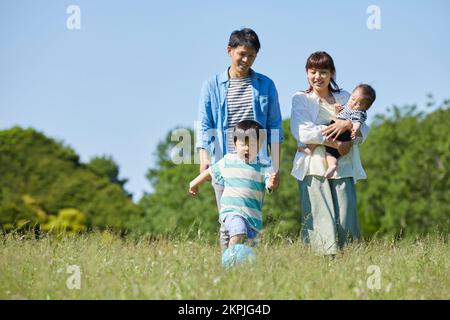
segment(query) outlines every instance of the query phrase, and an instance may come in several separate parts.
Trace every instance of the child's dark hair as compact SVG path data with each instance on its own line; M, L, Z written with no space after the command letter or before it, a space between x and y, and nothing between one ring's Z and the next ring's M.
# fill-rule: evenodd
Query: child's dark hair
M234 128L234 143L236 143L237 139L242 140L244 137L247 142L250 136L254 136L256 135L257 142L259 143L260 135L260 129L264 129L263 128L257 121L251 120L244 120L237 123Z
M313 53L308 57L305 68L307 72L309 68L310 69L326 69L330 71L332 75L328 88L332 92L340 92L340 89L336 82L334 78L336 71L333 59L327 52L322 51L318 51ZM311 85L306 91L307 94L312 91Z
M256 52L257 54L260 48L260 43L257 34L252 29L248 28L244 28L242 29L233 31L230 36L228 46L232 48L235 48L239 46L244 46L253 48Z
M368 110L375 100L376 98L376 93L375 91L370 85L366 84L360 84L352 91L361 90L363 98L362 102L367 110Z

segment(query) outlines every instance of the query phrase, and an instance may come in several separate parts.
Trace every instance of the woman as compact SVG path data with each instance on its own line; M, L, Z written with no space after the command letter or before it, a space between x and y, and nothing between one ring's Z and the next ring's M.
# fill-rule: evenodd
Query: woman
M364 140L368 132L368 127L364 124L360 129L357 139L352 142L334 141L337 136L353 127L350 120L335 120L333 124L329 125L332 118L336 116L335 103L344 105L350 96L348 92L339 89L335 81L336 72L333 60L330 55L325 52L315 52L307 59L306 70L309 86L308 90L298 92L293 96L291 115L291 130L298 143L299 148L295 156L292 174L298 181L302 211L302 225L301 236L304 242L311 244L314 250L320 254L334 254L345 245L346 241L351 238L359 238L360 234L357 213L355 183L358 179L367 178L360 162L357 144ZM338 168L330 180L324 177L327 168L324 145L336 148L342 156L339 161ZM313 151L307 153L302 151L307 144Z

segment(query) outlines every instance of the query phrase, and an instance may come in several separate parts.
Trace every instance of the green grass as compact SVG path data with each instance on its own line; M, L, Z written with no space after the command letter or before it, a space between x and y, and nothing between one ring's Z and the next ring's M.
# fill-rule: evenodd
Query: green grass
M203 239L192 241L179 239L172 240L122 239L109 233L92 233L74 237L47 236L37 240L27 235L8 234L0 236L0 299L7 299L450 299L450 278L448 274L450 263L448 236L433 236L395 242L385 239L350 245L334 259L317 256L297 241L262 241L257 250L257 261L255 265L226 271L220 266L220 248ZM72 275L66 271L69 265L78 265L81 271L81 289L67 289L66 281ZM381 289L371 289L367 288L367 280L371 275L367 270L370 265L378 266L381 273Z

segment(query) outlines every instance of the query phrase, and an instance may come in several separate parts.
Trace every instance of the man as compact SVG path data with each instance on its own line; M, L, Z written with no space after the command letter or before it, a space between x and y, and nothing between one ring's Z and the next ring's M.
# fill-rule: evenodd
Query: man
M274 190L278 188L279 182L280 146L283 140L282 121L277 92L275 85L271 79L264 75L257 73L251 69L260 48L260 44L257 34L251 29L245 28L240 30L233 31L230 37L227 49L231 64L226 71L209 79L203 84L199 103L199 125L197 129L197 142L196 147L199 153L200 165L200 172L202 172L221 159L225 154L234 152L233 131L235 124L244 120L254 120L267 130L267 140L272 159L272 165L275 171ZM223 184L213 183L218 208L220 212L220 201L223 191ZM222 225L221 230L221 242L222 250L226 249L226 245L229 241L229 236ZM267 154L267 147L263 153Z

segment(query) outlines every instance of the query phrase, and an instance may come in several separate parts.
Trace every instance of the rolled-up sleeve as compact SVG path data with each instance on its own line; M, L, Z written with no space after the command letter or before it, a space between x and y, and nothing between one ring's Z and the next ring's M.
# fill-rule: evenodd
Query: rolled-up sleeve
M269 103L267 123L268 135L268 143L277 143L281 144L283 142L283 138L282 119L277 90L274 83L272 81L270 89Z
M307 144L323 144L324 140L322 130L327 127L324 125L315 125L314 122L315 121L312 110L311 108L308 108L308 102L306 97L301 95L296 94L292 99L291 120L291 130L298 143L298 146L303 146Z
M196 134L197 138L196 145L197 152L201 148L207 149L211 142L210 130L214 127L214 123L211 106L211 96L209 90L209 81L205 81L202 86L198 107L198 120Z

